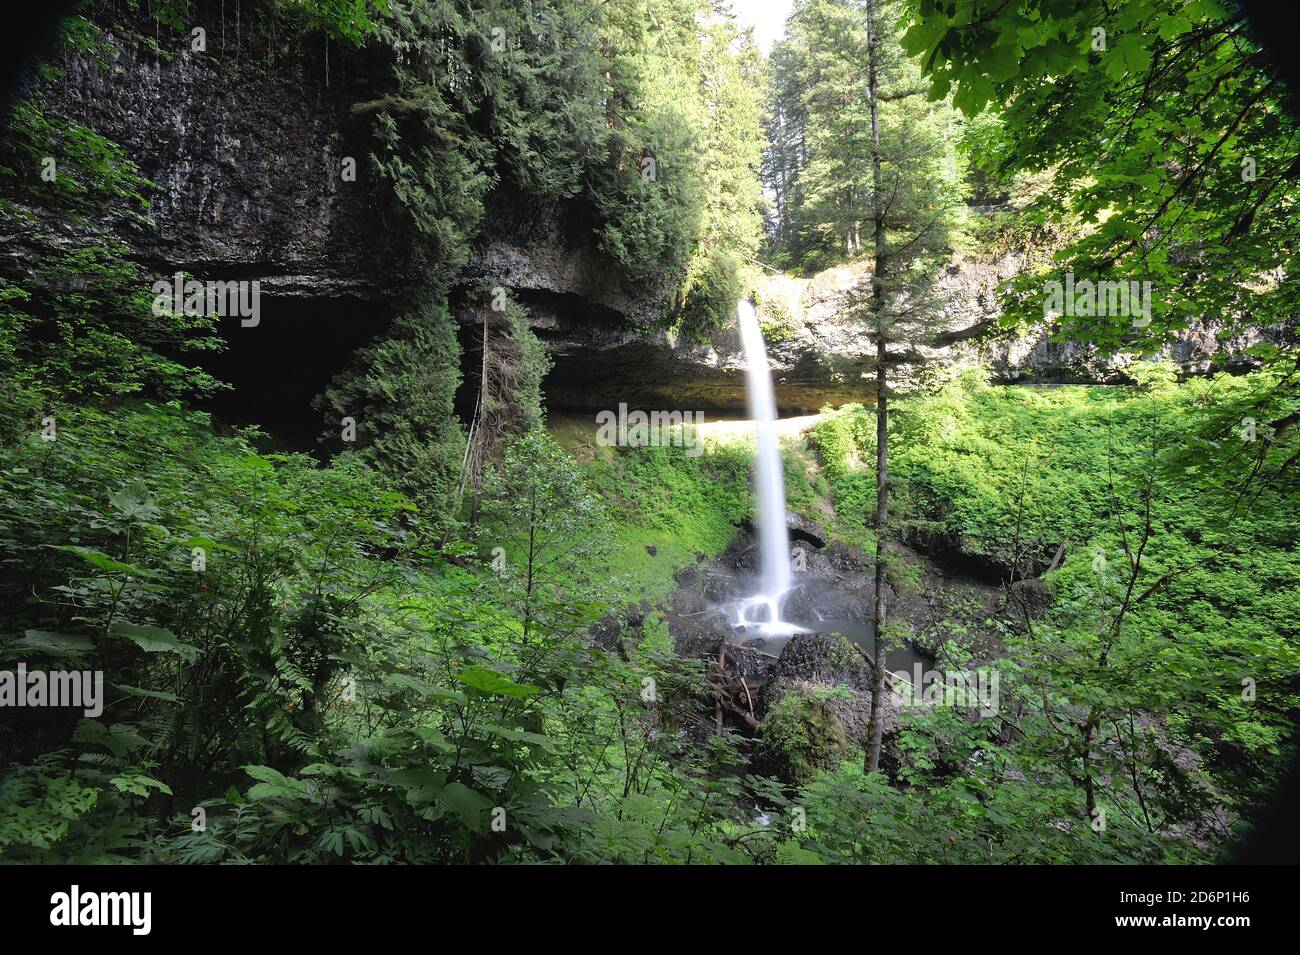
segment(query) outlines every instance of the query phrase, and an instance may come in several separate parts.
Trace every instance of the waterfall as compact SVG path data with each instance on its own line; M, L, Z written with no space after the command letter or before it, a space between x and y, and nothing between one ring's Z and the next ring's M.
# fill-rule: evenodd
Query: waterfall
M738 321L746 360L749 410L756 427L757 451L755 466L755 482L758 502L759 572L759 592L741 603L737 624L761 623L763 630L791 631L801 629L781 622L780 608L784 597L791 587L792 579L783 468L780 449L775 429L776 405L765 345L753 307L747 300L737 302Z

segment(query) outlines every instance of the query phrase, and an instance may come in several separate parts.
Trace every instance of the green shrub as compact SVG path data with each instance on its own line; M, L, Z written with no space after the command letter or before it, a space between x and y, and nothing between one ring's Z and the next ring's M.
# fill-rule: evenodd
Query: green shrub
M784 694L762 719L754 752L754 765L768 774L797 785L804 785L812 781L818 772L836 767L850 752L845 726L828 701L829 691L794 689Z

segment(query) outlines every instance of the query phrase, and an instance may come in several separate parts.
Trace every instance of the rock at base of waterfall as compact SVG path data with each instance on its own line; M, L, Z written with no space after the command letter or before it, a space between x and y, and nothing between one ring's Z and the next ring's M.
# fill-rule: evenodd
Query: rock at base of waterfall
M872 676L869 664L845 637L832 633L800 633L789 639L776 665L771 680L764 689L763 704L765 713L787 692L817 693L829 696L833 700L831 707L845 725L851 739L864 743L870 714ZM898 728L898 705L887 692L884 705L886 736Z
M829 539L829 535L825 531L818 523L804 515L793 511L786 511L786 518L787 529L793 541L804 541L819 549L825 547Z

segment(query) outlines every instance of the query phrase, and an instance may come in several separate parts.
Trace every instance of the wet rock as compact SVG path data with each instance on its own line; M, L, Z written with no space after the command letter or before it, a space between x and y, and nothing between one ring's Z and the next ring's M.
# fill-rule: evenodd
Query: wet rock
M813 719L820 719L824 713L833 716L850 747L860 747L866 743L869 729L871 705L871 669L867 662L848 640L837 634L799 633L789 641L776 665L770 682L764 686L761 703L765 724L772 713L779 723L811 709ZM882 713L882 736L888 739L898 732L899 721L899 704L886 692Z
M811 544L818 549L826 546L828 539L828 535L820 525L804 515L791 511L787 511L786 516L787 527L792 541L801 541Z
M856 747L865 746L868 740L870 721L871 695L870 691L853 689L842 685L834 688L818 683L777 678L764 687L763 703L765 716L780 712L791 705L788 701L790 696L800 699L817 699L832 713L844 729L846 739ZM899 728L900 706L890 693L885 693L882 712L882 745L891 743Z
M613 650L619 645L622 631L622 627L617 617L611 614L590 627L589 635L593 644L605 650Z
M858 689L870 689L870 667L849 641L839 634L801 633L791 638L784 648L776 669L776 677L792 681L800 681L820 684L829 687L844 685Z
M719 602L727 599L730 595L735 577L731 574L716 571L705 573L703 579L703 595L711 601Z
M57 58L55 80L33 80L48 107L116 141L159 190L149 196L151 229L124 220L109 224L156 277L184 269L201 278L258 279L268 299L355 304L377 323L396 291L409 286L403 235L390 224L401 219L388 186L376 175L343 182L340 164L372 150L371 113L357 102L383 93L371 83L339 83L339 73L367 80L366 53L334 50L333 82L314 45L277 55L272 66L259 54L262 40L222 38L220 59L187 53L162 57L130 35L154 32L137 17L98 12L93 17L104 28L93 53L72 49ZM494 285L508 286L529 309L531 325L546 342L555 365L545 389L553 405L677 409L744 409L746 402L745 360L735 328L724 328L704 343L665 329L664 309L675 275L631 283L592 238L582 203L521 203L505 189L493 195L473 255L451 282L460 291ZM766 343L780 409L814 411L829 403L869 402L873 359L846 299L870 277L867 265L855 262L811 277L772 276L759 295L764 320L788 316ZM942 355L953 368L989 360L1001 380L1123 380L1124 359L1103 356L1090 344L1053 342L1039 330L1032 337L996 337L987 343L951 334L944 350L921 346L898 355L897 382L915 380L918 361ZM1023 269L1017 254L989 262L955 258L939 276L937 320L949 333L996 326L998 286ZM0 275L28 277L42 257L26 214L43 215L22 195L9 195L22 214L0 224ZM1187 371L1204 370L1216 352L1239 354L1251 340L1220 335L1213 321L1190 326L1171 346L1171 357ZM79 223L64 220L45 224L67 242L95 240ZM473 310L456 305L457 319L473 325Z
M685 567L677 571L674 575L674 580L679 588L690 590L698 589L702 584L705 569L698 563Z
M732 629L725 615L719 612L691 616L674 615L667 618L668 628L674 639L674 648L678 655L697 659L716 660L721 646L732 637Z
M359 85L326 81L317 57L306 48L277 57L273 69L246 50L237 70L229 68L224 44L220 61L185 50L174 56L161 56L131 38L132 17L95 14L105 28L97 37L94 53L68 49L55 60L57 80L40 86L46 108L85 124L119 144L158 190L149 192L148 229L126 219L101 223L63 218L56 231L77 232L78 243L97 237L80 231L105 224L131 248L132 255L159 276L183 269L201 278L257 279L264 296L317 300L350 299L369 301L391 297L404 261L400 236L385 226L385 213L392 216L390 192L377 176L359 175L354 183L341 180L343 158L365 156L370 136L366 123L351 111ZM0 251L0 273L22 275L41 259L26 244L28 229ZM231 37L230 61L237 52Z
M808 585L797 586L787 593L782 608L782 617L787 620L794 621L806 621L812 619L815 612L815 607L813 593Z
M864 572L872 568L872 557L859 546L836 541L830 544L825 551L825 555L835 569L841 572Z
M771 681L777 665L777 658L763 651L761 647L730 644L727 649L728 669L745 680L745 688L748 692L755 707L759 706L761 688Z
M742 645L736 642L736 635L726 615L716 611L697 615L669 615L666 621L674 640L674 649L678 655L702 660L711 665L716 665L723 647L726 643L726 665L729 673L744 678L757 704L761 687L771 680L777 665L777 655L766 651L759 640Z
M817 549L825 547L829 539L829 535L817 522L799 513L787 510L786 515L786 523L789 537L793 546L799 546L801 542ZM752 519L746 519L741 525L750 536L755 536L757 532L756 525Z

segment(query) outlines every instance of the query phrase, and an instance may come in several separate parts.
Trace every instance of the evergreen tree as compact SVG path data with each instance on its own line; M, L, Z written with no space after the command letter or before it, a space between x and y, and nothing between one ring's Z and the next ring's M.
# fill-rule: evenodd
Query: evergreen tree
M441 530L449 519L455 482L464 444L464 435L454 412L454 398L461 379L456 323L444 301L431 291L426 296L416 297L378 341L357 353L352 362L317 401L317 407L326 414L329 445L341 450L353 450L381 471L419 506L422 520L433 534ZM345 419L351 419L354 434Z
M859 210L856 184L845 196L847 217L840 219L846 246L869 238L871 245L870 280L850 293L849 309L863 320L875 352L876 468L874 625L876 640L870 725L865 767L868 773L878 768L882 733L882 707L885 684L887 545L889 535L889 479L888 475L890 368L915 359L917 345L935 340L938 309L931 293L933 279L940 264L947 259L961 191L957 165L946 136L951 118L945 108L922 100L918 69L899 47L900 8L894 0L865 0L854 8L862 13L866 46L864 103L849 112L867 117L869 182Z
M1095 309L1072 310L1057 321L1070 336L1108 350L1157 351L1194 318L1209 317L1228 326L1292 326L1300 305L1293 218L1300 191L1300 160L1296 156L1297 120L1277 61L1264 54L1241 5L1183 0L1132 0L1118 5L1092 0L1061 4L1033 0L991 8L977 0L940 4L911 0L912 24L903 41L924 62L934 97L948 95L968 115L992 108L998 117L977 150L979 163L1007 180L1014 174L1042 174L1048 181L1027 211L1031 222L1049 224L1070 237L1048 273L1026 275L1003 300L1010 318L1029 324L1043 321L1044 283L1071 271L1080 281L1151 281L1151 315L1097 314Z
M671 0L651 3L646 0L610 0L604 5L601 31L605 76L605 124L610 135L607 161L591 171L592 198L603 223L597 234L602 247L621 265L632 282L662 281L665 276L679 277L690 256L702 219L702 180L700 169L704 152L704 113L700 98L700 42L696 22L697 4L691 0Z
M764 135L761 120L764 75L761 56L749 31L740 32L726 4L717 4L714 19L703 27L703 72L699 82L706 117L705 150L701 166L704 204L701 231L678 294L683 324L704 330L720 326L731 316L735 300L743 293L743 273L762 241L762 189L758 171L762 162Z
M799 83L804 71L800 45L785 40L775 45L768 60L769 90L763 123L767 141L761 168L763 181L771 192L772 200L768 222L768 240L779 260L784 260L795 246L794 212L802 206L803 196L799 175L807 156L804 134L807 118Z
M551 364L544 346L528 326L528 312L501 287L490 292L490 304L477 307L480 324L478 391L474 413L457 483L457 502L467 488L472 494L470 525L477 524L485 468L500 461L502 449L511 439L542 428L544 419L541 383Z

